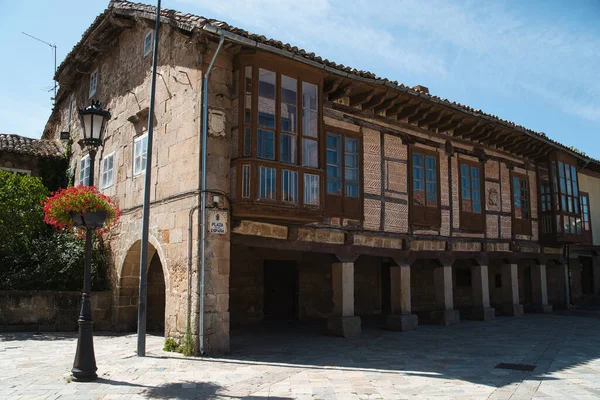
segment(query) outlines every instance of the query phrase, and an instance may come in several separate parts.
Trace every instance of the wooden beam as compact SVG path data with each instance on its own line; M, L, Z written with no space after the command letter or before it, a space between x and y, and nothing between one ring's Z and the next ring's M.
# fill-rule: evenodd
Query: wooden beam
M334 79L326 81L323 86L323 91L324 95L327 95L337 90L342 83L342 79L337 78L339 79Z
M463 125L458 127L454 129L452 135L456 137L461 137L466 133L468 133L475 129L477 126L481 124L480 122L476 121L475 122L463 124Z
M110 23L118 27L123 28L133 28L134 24L135 24L133 20L129 18L124 18L113 16L110 19Z
M453 114L448 114L440 117L437 121L427 124L427 128L432 130L449 123L453 117L455 115Z
M470 132L463 134L463 138L471 140L471 138L485 131L489 128L490 124L484 123L482 123Z
M531 141L534 140L530 137L525 136L525 137L518 138L505 144L501 146L496 146L498 147L505 151L514 152L515 149L518 148L524 144Z
M397 103L400 97L401 96L394 96L396 97L389 98L385 100L381 103L373 108L374 114L378 114L383 111L387 111L389 109Z
M383 103L387 96L387 92L383 92L378 95L373 96L373 98L362 105L362 110L366 111L370 110L379 105Z
M335 101L341 98L349 96L353 88L353 84L351 83L341 87L337 88L335 91L331 92L328 96L328 101Z
M411 116L417 112L421 106L421 104L416 104L414 105L410 105L406 107L405 107L398 113L396 117L398 120Z
M492 125L488 125L486 129L480 133L478 133L470 137L471 140L481 142L486 140L490 138L491 137L495 137L496 133L499 132L497 128L498 127L496 127Z
M430 109L421 109L418 111L413 115L411 117L407 118L407 122L411 124L414 124L423 119L432 109L433 108L428 108Z
M437 121L439 121L442 116L443 116L443 112L439 109L436 109L432 108L432 112L428 113L426 117L419 121L418 122L418 127L422 127L430 123Z
M350 97L350 101L349 103L350 107L355 107L359 105L361 105L369 101L376 94L375 90L371 89L371 90L354 95Z
M513 138L521 136L514 132L505 133L508 131L502 129L496 137L496 138L487 141L487 144L491 146L497 146L497 145L506 141Z
M452 120L445 124L437 127L437 132L442 132L454 129L458 126L459 123L463 121L465 117L453 117Z
M406 106L410 104L411 100L412 99L408 99L408 100L403 101L395 104L388 109L386 111L386 117L394 117Z

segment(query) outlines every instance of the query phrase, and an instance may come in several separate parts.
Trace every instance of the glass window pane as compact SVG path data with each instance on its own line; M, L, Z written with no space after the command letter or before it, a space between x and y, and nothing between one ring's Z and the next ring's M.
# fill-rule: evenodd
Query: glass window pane
M328 178L327 181L327 193L330 194L337 195L341 195L341 180L337 179L332 179Z
M481 213L481 203L477 202L473 202L473 212L476 213Z
M350 183L346 182L346 195L347 197L358 198L359 194L358 183Z
M418 166L423 166L423 155L419 154L413 154L413 165Z
M302 82L302 89L303 125L303 135L316 138L318 135L318 86L306 82Z
M259 71L258 105L258 115L259 119L258 121L259 125L271 128L275 128L275 94L276 76L275 72L269 71L261 68Z
M304 174L304 205L312 205L317 206L320 204L319 199L319 176L311 174Z
M469 177L468 176L470 175L469 170L470 172L470 167L468 165L462 164L461 165L461 176Z
M243 167L242 180L242 198L249 198L250 196L250 165L244 165Z
M461 179L461 186L463 190L470 191L470 178L469 180L468 176L462 176Z
M275 147L274 138L274 132L272 131L262 129L258 129L258 157L268 159L274 160L274 145Z
M358 139L352 139L346 138L345 141L345 151L348 153L358 153Z
M436 161L435 157L429 156L427 156L426 159L426 167L429 168L435 168L436 166Z
M276 172L275 168L272 168L260 166L259 169L259 192L258 197L262 199L275 200L276 198Z
M282 170L282 201L286 202L297 203L298 199L298 174L296 171Z
M295 164L297 159L296 154L296 143L297 143L295 135L285 134L282 133L280 136L280 160L283 162L291 163Z
M315 140L303 138L302 143L302 165L307 167L311 167L318 168L318 142Z
M297 80L281 74L281 107L280 118L281 130L294 133L297 132Z

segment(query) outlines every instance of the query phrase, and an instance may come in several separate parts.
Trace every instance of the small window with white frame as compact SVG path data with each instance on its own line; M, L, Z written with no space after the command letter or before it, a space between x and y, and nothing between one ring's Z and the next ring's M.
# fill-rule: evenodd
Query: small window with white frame
M145 34L143 48L144 46L144 57L148 55L152 52L153 42L153 35L154 31L150 30Z
M98 70L96 70L90 74L89 94L90 99L95 93L96 93L98 81Z
M80 161L80 163L79 184L82 185L88 186L89 184L90 170L90 159L89 155L85 155Z
M102 158L102 164L101 187L103 189L108 188L114 184L114 152Z
M133 166L134 176L140 175L145 172L146 166L147 151L148 137L146 133L134 139L134 155L133 160L134 164Z

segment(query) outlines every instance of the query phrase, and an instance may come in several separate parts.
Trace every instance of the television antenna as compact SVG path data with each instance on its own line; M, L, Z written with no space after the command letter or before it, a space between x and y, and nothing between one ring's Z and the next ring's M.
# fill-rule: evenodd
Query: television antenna
M21 32L25 35L42 43L47 45L53 49L54 59L54 72L53 77L54 83L53 87L54 95L52 99L53 101L53 105L56 105L56 101L57 91L58 84L55 78L55 76L57 68L57 46L54 44L49 43L25 32Z

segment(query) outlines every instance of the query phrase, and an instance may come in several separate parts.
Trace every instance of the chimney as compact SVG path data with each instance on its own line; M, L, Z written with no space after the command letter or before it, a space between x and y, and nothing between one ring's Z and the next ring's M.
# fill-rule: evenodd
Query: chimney
M429 89L426 87L421 85L417 85L413 87L413 90L418 91L422 93L429 94Z

